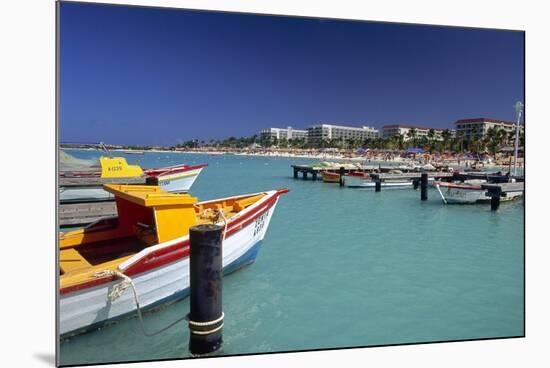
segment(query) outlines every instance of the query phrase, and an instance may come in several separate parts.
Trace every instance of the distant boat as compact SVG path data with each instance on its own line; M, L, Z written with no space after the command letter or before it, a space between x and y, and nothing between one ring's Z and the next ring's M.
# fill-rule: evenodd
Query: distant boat
M371 178L369 174L361 172L352 172L344 175L344 185L351 188L375 188L376 184ZM413 183L409 180L385 180L380 183L381 187L390 188L413 188Z
M227 274L254 262L280 196L289 190L280 189L201 202L187 194L162 193L159 186L108 185L104 188L116 197L118 217L104 219L85 228L60 234L59 247L59 333L65 337L100 327L111 321L132 315L137 309L132 291L128 290L120 295L113 291L125 280L118 278L122 275L131 279L139 296L141 308L146 310L185 298L189 292L189 228L198 224L217 223L225 228L223 244L223 272Z
M140 151L130 150L128 151L122 151L126 154L131 154L144 155L144 151Z
M327 171L322 171L322 178L323 182L330 183L339 183L340 179L340 174L338 173Z
M77 159L61 150L60 157L60 178L70 178L77 182L81 179L82 185L60 186L59 193L59 199L61 203L68 203L113 200L114 196L103 189L104 179L115 178L145 178L152 177L158 179L158 184L166 192L188 192L206 164L191 166L184 164L154 169L143 169L137 165L129 165L124 157L109 157L103 156L99 158L99 164L92 160Z
M482 188L482 184L487 183L487 181L482 179L473 179L458 183L454 183L438 181L434 181L433 185L436 187L445 203L454 204L468 204L489 202L492 198L486 196L487 190ZM500 198L500 201L510 201L523 196L522 190L517 192L507 192L505 196Z

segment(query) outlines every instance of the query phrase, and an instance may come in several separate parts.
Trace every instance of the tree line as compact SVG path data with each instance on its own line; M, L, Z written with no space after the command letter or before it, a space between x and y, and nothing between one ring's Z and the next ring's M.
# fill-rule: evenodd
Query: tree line
M509 132L502 129L494 127L487 130L484 135L480 130L473 129L470 137L465 137L463 132L459 131L454 136L448 128L440 133L442 138L438 139L435 129L430 129L426 135L419 136L418 131L414 128L410 129L406 135L398 134L388 138L381 137L366 139L310 139L300 138L290 139L271 137L259 137L255 135L248 137L231 137L220 140L212 139L208 141L200 140L191 140L177 144L176 148L197 148L202 147L225 148L235 148L240 149L253 147L272 148L322 149L323 148L352 149L367 148L371 149L402 150L413 147L418 147L430 152L474 152L478 153L487 152L495 155L501 148L514 145L515 131ZM524 134L521 132L519 145L524 146Z

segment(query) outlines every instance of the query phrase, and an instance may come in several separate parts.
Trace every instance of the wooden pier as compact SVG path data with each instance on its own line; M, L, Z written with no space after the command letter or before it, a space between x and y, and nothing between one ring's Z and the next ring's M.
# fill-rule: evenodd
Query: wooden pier
M506 198L510 192L511 193L524 192L524 182L515 182L511 183L497 183L483 184L481 185L482 189L487 190L485 195L491 198L491 210L495 211L499 208L500 202L502 197Z
M70 226L75 226L87 224L98 220L105 217L112 217L117 215L116 206L114 201L105 201L101 202L73 203L68 203L60 204L59 209L59 226L63 227Z
M314 180L319 179L321 172L326 171L337 173L341 173L343 169L344 174L347 174L351 172L364 172L368 174L374 173L378 174L399 175L404 175L411 174L410 179L416 178L420 178L420 175L423 171L413 169L401 168L393 166L369 165L366 166L345 164L340 167L328 167L304 165L291 165L293 172L293 176L296 180L301 175L304 180L308 180L310 176ZM453 174L446 172L434 171L430 172L434 178L436 174L442 174L442 178ZM404 174L391 174L391 172L398 170Z
M158 178L154 177L138 176L140 177L129 177L111 178L89 177L60 177L58 183L58 187L90 187L101 186L105 184L126 184L143 185L147 184L152 185L157 185L153 182Z
M59 206L59 226L62 227L84 225L98 220L105 217L112 217L117 215L116 206L114 200L108 201L87 202L73 203L61 203ZM65 187L100 187L104 184L121 184L144 185L158 185L158 179L154 177L139 176L141 177L99 178L101 177L60 177L58 183L60 188Z
M409 180L420 179L423 173L421 172L411 172L407 173L400 174L382 173L370 173L369 176L374 180L388 181L395 180L393 181L402 180ZM439 179L450 178L454 178L454 174L449 172L425 172L429 178Z

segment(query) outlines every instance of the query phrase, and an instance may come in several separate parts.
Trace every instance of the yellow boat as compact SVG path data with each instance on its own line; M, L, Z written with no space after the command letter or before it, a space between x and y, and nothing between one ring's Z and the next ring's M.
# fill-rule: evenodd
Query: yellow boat
M141 308L151 308L188 296L189 280L189 228L200 223L215 223L224 226L223 259L224 274L229 273L255 260L260 244L264 237L279 197L289 190L283 189L237 196L202 202L187 194L164 193L159 186L139 185L105 185L104 189L115 196L118 217L99 221L85 228L60 234L59 266L60 272L59 285L60 295L59 314L60 332L63 337L101 326L107 322L134 313L136 307L132 293L128 292L114 300L110 294L115 286L123 279L130 278L139 294Z
M340 179L340 174L338 173L327 171L323 171L322 174L322 178L323 182L330 183L339 183Z

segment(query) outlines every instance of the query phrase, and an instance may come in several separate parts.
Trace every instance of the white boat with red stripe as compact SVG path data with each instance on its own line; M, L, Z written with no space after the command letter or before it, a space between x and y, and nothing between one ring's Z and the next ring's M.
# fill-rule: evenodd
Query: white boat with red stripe
M223 242L223 262L224 274L230 273L254 261L266 233L280 196L289 190L281 189L202 202L192 202L193 198L186 194L168 194L156 192L151 195L143 195L137 199L131 196L136 187L159 189L153 186L124 186L106 185L106 189L115 194L119 216L96 223L83 230L60 234L59 334L63 337L95 329L120 318L135 315L136 307L132 293L128 291L114 301L110 300L109 293L121 280L112 276L101 276L101 270L111 270L119 272L131 278L136 288L142 309L150 309L188 296L189 282L189 244L188 229L192 225L211 220L207 214L210 210L222 212L222 219L216 218L213 222L225 227L225 238ZM170 211L188 211L183 215L181 226L174 226L173 218L165 216ZM186 196L188 202L176 210L174 204L169 204L171 196ZM163 221L172 226L163 231ZM184 234L175 237L168 232ZM193 217L189 223L189 213Z

